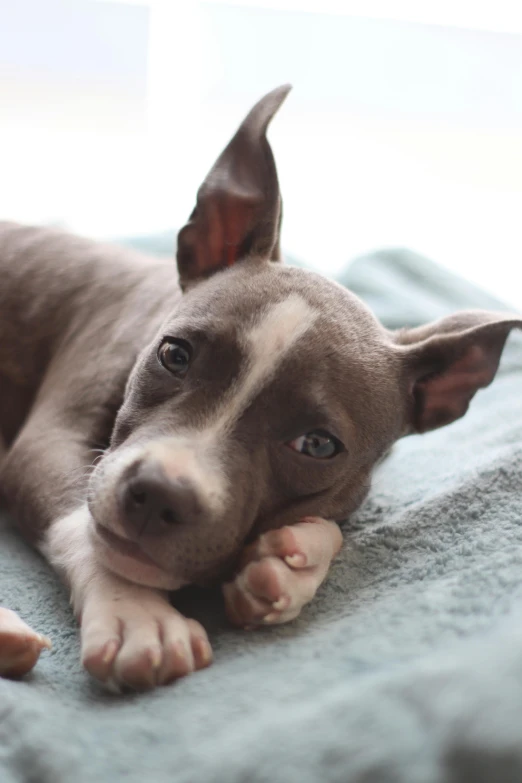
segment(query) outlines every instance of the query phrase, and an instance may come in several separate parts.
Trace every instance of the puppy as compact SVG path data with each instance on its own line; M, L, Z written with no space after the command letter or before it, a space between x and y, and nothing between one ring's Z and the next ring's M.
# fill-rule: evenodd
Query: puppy
M291 621L313 597L342 541L337 524L358 507L370 488L372 470L398 438L449 424L464 414L475 392L493 381L507 335L522 323L518 317L486 312L463 312L420 328L392 333L383 328L356 295L313 272L282 265L280 249L281 203L275 164L266 136L268 124L288 93L286 85L265 96L249 113L201 186L194 211L178 235L177 276L172 264L50 230L0 224L0 430L1 440L0 485L5 501L25 536L38 547L67 583L81 628L82 660L88 672L105 683L139 689L164 684L210 663L212 652L204 629L172 608L167 593L188 584L222 583L228 615L239 626ZM0 614L0 660L3 673L20 674L30 668L47 642L5 609Z

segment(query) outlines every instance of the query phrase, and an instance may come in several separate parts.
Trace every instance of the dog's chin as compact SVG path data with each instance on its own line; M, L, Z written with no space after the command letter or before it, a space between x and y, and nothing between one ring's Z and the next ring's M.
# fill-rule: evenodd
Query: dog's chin
M109 570L128 581L148 587L172 591L179 589L187 584L187 580L169 573L164 570L153 561L137 547L95 524L90 530L91 538L98 560Z

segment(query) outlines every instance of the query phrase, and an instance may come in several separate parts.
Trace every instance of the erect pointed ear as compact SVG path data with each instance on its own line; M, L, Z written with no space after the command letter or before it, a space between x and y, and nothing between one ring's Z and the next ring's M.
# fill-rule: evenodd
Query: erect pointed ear
M274 90L261 99L251 110L213 167L198 191L196 206L188 222L178 234L177 260L181 287L186 288L191 284L231 265L249 255L255 254L268 260L280 260L279 235L282 213L282 208L275 162L266 134L269 123L289 92L291 86L285 85Z
M474 394L481 388L488 386L494 379L507 337L513 328L522 328L522 318L513 315L483 311L464 311L425 326L394 333L394 340L401 348L408 393L407 431L421 433L450 423L464 415Z

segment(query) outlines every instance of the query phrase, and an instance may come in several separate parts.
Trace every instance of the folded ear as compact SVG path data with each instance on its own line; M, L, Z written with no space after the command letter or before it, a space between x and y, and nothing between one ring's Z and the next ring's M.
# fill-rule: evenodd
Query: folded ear
M267 260L280 260L279 237L282 208L275 162L266 134L270 121L285 99L290 89L286 84L266 95L253 107L228 145L218 159L198 191L196 206L188 222L178 234L177 260L181 287L185 288L191 284L254 254Z
M409 401L407 431L421 433L451 423L465 414L472 398L478 389L488 386L494 379L507 337L513 328L522 328L522 318L511 315L481 311L470 311L458 313L431 324L414 329L404 330L394 333L394 340L401 348Z

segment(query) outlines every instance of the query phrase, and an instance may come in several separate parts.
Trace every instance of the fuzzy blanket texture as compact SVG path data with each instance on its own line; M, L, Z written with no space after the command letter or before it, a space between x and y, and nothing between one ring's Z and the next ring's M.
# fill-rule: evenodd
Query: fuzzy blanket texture
M512 783L522 778L522 334L510 337L496 381L476 397L466 418L433 434L404 438L377 472L371 494L360 511L345 526L345 546L317 599L293 625L245 633L226 627L219 595L187 591L177 603L207 625L216 655L213 666L170 687L143 695L112 696L103 692L80 668L77 629L64 591L45 563L18 537L6 516L0 517L0 603L18 611L27 622L53 639L54 647L23 682L0 681L0 783L54 783L121 780L131 783L362 783ZM364 298L388 326L416 325L465 307L504 309L502 304L425 259L408 251L392 250L357 259L342 276L342 282Z

